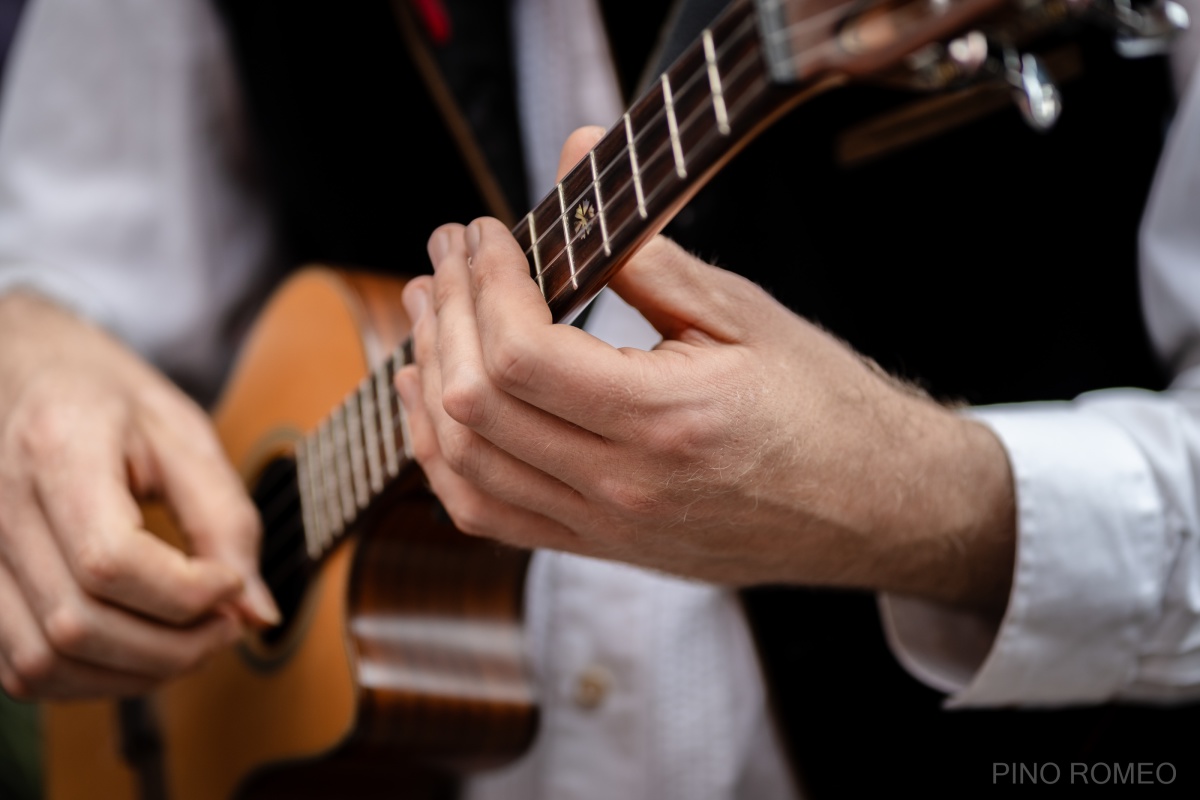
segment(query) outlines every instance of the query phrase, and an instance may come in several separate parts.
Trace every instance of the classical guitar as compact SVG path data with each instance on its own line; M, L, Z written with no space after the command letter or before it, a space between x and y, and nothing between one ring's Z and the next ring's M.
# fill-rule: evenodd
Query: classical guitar
M265 524L261 567L286 616L281 625L243 642L145 699L49 705L45 710L47 796L53 800L105 797L225 800L229 798L452 797L461 772L506 763L526 750L537 727L537 695L522 653L521 610L527 554L458 534L425 490L421 474L405 452L403 414L391 382L407 356L408 321L402 314L397 280L316 267L299 271L275 293L251 331L213 417L228 456L241 471ZM1012 92L1032 125L1048 126L1058 111L1058 97L1036 57L1016 51L1044 31L1086 13L1107 14L1128 38L1165 36L1178 16L1169 2L1130 15L1126 4L1075 0L734 0L544 199L512 229L528 253L530 272L558 321L567 320L739 150L781 115L807 98L847 82L871 80L921 89L954 90L973 81L992 81ZM161 508L144 508L149 528L170 541L181 538Z

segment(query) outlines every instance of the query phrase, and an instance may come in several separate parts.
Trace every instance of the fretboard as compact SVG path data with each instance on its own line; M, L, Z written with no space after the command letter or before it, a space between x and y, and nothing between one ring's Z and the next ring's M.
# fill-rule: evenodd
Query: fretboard
M754 1L735 0L603 136L593 149L511 231L527 254L530 271L558 323L568 320L584 307L643 243L661 230L680 208L743 145L796 99L796 92L782 93L770 80ZM335 411L297 445L296 462L308 556L316 561L328 552L412 462L405 449L403 411L393 384L395 373L411 359L408 341L371 372Z

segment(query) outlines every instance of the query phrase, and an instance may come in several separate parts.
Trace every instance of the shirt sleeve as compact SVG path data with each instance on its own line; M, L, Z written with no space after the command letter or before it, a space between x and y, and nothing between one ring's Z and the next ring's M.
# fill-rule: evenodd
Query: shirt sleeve
M914 676L949 694L948 706L1048 706L1120 700L1171 702L1200 698L1200 223L1200 81L1192 81L1168 140L1141 231L1141 280L1147 320L1157 350L1175 370L1176 378L1164 393L1115 388L1087 394L1069 403L1039 403L977 408L966 412L990 426L1004 444L1013 470L1017 499L1017 552L1009 606L997 629L971 614L911 599L885 596L880 599L885 628L894 653Z

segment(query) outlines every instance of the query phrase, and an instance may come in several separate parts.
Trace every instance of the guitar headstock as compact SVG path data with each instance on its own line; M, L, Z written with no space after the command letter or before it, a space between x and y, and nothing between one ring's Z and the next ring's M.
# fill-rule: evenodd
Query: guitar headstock
M1036 129L1046 130L1057 120L1061 106L1058 92L1038 57L1021 48L1038 37L1072 23L1099 24L1112 30L1119 53L1133 58L1163 52L1173 37L1188 26L1188 13L1173 0L916 0L755 0L769 73L777 83L805 83L836 75L848 80L899 85L925 90L941 90L984 81L1007 82L1026 121Z

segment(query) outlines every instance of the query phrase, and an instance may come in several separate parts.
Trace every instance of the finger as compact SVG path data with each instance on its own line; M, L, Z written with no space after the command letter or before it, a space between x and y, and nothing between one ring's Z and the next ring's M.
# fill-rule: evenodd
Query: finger
M229 463L207 421L182 426L169 422L179 416L171 410L151 408L139 421L156 464L165 495L196 556L233 568L243 589L234 602L248 620L259 626L278 625L281 615L259 571L259 554L261 539L261 521L240 477Z
M557 180L561 180L575 165L581 161L600 140L606 131L602 128L597 126L584 126L573 131L568 137L561 151L557 169Z
M0 680L6 693L21 699L65 699L85 697L138 694L150 690L158 681L148 676L99 667L81 662L56 652L44 635L7 568L0 564L0 606L4 611L0 618Z
M406 367L396 375L396 386L407 415L414 454L431 488L447 511L458 530L468 534L488 536L522 548L544 547L581 553L584 543L566 527L544 516L491 497L452 471L442 456L423 396L421 378L414 367Z
M141 530L141 517L126 483L117 426L98 425L84 434L58 438L59 445L36 455L34 491L38 510L25 510L19 524L27 528L47 525L78 584L89 594L172 624L196 619L237 594L239 577L223 565L186 557L181 551Z
M573 326L552 324L550 314L535 283L529 277L522 249L506 228L497 220L482 217L469 225L464 236L472 263L470 274L483 364L489 379L496 387L551 415L611 439L621 441L631 436L627 400L632 395L651 405L663 386L654 378L657 368L648 353L634 350L618 350Z
M437 257L431 318L436 321L436 360L428 355L432 334L423 329L415 342L422 361L431 365L426 384L429 413L444 455L454 471L477 483L497 481L500 476L481 471L473 455L476 450L484 450L488 467L504 468L506 462L475 436L467 436L469 429L539 472L562 477L570 483L573 474L579 482L590 480L597 469L603 470L610 456L603 438L533 407L497 389L484 369L470 289L470 276L461 234L431 244L431 255ZM510 492L492 492L512 502L523 502ZM528 470L514 468L515 472L524 475ZM580 472L581 465L588 465L587 473Z
M419 369L422 413L436 439L436 453L451 471L482 489L507 501L543 513L551 506L560 513L557 519L563 521L584 511L577 494L560 481L501 450L450 416L446 409L448 394L442 382L446 345L441 335L456 337L472 327L469 313L461 320L462 326L445 325L446 319L431 309L420 320L414 329L413 344ZM544 441L566 425L492 389L483 390L494 397L493 407L507 405L512 413L499 415L497 419L521 417L526 420L527 437L512 437L524 448L530 447L531 436ZM559 441L554 448L539 448L556 454L543 460L556 463L571 446ZM569 433L576 438L587 436L594 449L602 445L602 440L573 428ZM446 270L444 258L439 267L439 277ZM497 423L493 427L504 430L509 423ZM470 345L464 342L461 346L469 349ZM572 461L576 467L582 459ZM459 258L459 267L465 270Z
M42 520L36 516L16 520L11 530L18 531L22 547L6 554L5 574L19 585L44 639L55 655L83 663L158 679L169 677L189 669L210 653L234 640L240 634L240 627L228 616L211 616L201 622L185 628L158 624L143 616L95 599L81 590Z

